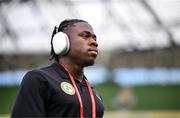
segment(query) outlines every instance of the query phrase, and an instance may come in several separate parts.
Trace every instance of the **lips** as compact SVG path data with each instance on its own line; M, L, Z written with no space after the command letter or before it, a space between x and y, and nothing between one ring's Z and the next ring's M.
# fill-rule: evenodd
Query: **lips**
M87 51L94 53L96 56L98 53L98 49L96 48L91 48Z

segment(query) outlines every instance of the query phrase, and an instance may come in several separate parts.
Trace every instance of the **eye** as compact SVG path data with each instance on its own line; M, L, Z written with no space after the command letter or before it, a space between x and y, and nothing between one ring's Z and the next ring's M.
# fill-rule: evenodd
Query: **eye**
M92 36L88 33L84 32L82 33L80 33L79 36L85 39L87 39Z
M96 42L97 40L97 39L96 35L92 35L92 37Z
M97 39L95 34L91 34L90 32L82 32L78 35L81 37L86 40L90 38L93 38L96 42L96 38Z
M85 33L81 36L84 38L88 38L91 37L87 34Z

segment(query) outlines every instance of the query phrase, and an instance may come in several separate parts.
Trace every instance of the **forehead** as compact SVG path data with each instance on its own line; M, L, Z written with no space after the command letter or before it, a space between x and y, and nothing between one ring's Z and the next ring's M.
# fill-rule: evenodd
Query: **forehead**
M68 28L73 32L77 32L77 33L85 31L87 31L91 33L94 33L93 29L89 23L85 22L77 22L79 23L75 23L71 28Z

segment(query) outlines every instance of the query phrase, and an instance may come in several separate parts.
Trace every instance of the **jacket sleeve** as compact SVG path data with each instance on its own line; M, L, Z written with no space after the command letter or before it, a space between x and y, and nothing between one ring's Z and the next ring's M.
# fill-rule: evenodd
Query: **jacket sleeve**
M12 112L11 117L31 117L36 116L41 117L46 115L45 104L47 95L47 83L46 81L40 73L36 72L30 71L24 77L21 83L19 90L19 92L16 99Z

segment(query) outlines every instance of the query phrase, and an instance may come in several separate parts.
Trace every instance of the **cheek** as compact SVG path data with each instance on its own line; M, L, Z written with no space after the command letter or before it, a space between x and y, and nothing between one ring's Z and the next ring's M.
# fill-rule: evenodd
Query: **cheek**
M72 50L79 50L83 51L86 47L87 43L86 45L86 42L81 39L79 40L69 42L71 43L71 46Z

